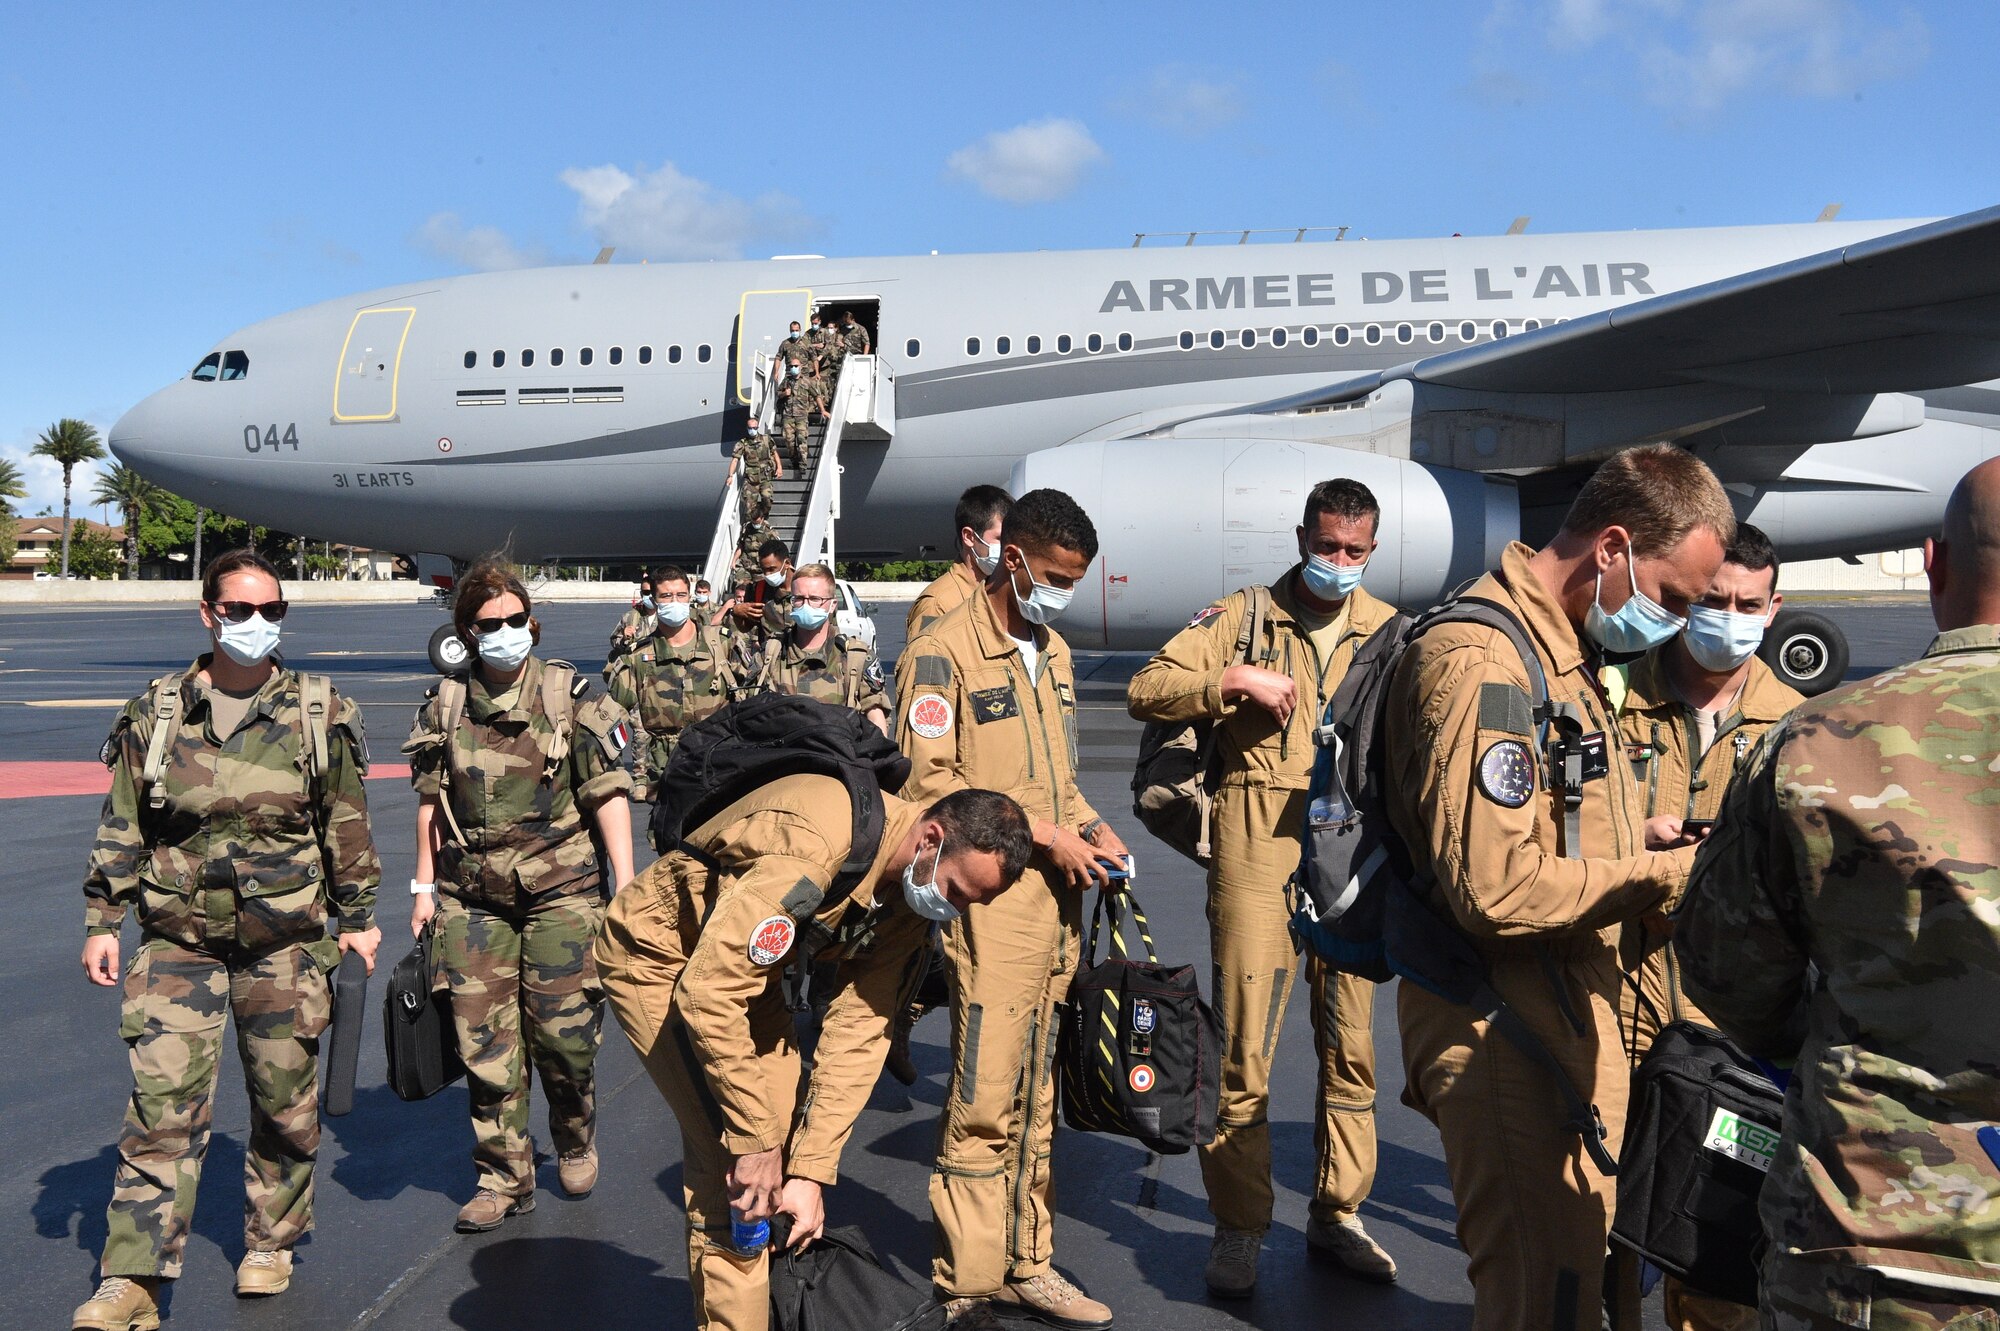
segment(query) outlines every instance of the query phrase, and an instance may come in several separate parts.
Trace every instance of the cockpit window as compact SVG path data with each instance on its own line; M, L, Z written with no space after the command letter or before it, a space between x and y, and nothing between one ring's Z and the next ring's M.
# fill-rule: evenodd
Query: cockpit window
M226 381L243 379L247 377L249 361L246 354L238 349L225 352L222 363L221 378Z
M195 368L191 376L196 381L211 382L217 379L220 373L221 353L209 353Z

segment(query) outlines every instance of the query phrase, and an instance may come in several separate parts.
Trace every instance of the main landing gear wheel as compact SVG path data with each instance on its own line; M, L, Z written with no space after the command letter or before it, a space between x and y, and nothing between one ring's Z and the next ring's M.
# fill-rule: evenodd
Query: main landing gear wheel
M458 635L454 624L448 623L441 626L431 635L428 645L428 653L431 666L438 674L447 676L465 673L470 665L470 651Z
M1809 697L1825 692L1843 681L1849 664L1849 646L1842 631L1824 616L1805 611L1782 610L1766 633L1759 654L1780 680Z

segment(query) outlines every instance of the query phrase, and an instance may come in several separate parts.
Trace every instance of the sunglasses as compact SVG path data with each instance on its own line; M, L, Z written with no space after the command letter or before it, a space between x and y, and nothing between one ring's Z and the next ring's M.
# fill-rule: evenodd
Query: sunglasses
M261 603L234 600L209 602L211 610L223 622L233 625L245 623L254 615L259 615L272 624L281 623L288 611L288 602L282 599Z
M506 617L487 617L475 619L472 626L481 634L491 634L497 632L503 627L522 628L527 626L530 616L526 610Z

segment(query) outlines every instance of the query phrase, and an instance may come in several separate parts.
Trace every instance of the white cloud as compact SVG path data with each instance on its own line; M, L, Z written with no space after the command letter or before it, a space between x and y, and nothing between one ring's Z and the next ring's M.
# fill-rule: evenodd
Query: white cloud
M1138 118L1184 138L1202 137L1242 117L1244 97L1238 80L1233 77L1205 77L1183 65L1167 65L1154 69L1142 83L1126 91L1113 102L1113 108L1122 115Z
M549 262L545 252L518 247L499 228L488 225L467 227L454 212L440 212L429 217L412 235L412 244L438 257L476 271L490 271L533 267Z
M28 493L26 498L6 501L17 516L35 516L45 507L58 516L62 508L62 480L60 467L50 460L30 453L41 433L41 429L25 429L12 441L0 443L0 457L18 466ZM102 463L82 463L75 469L72 490L72 516L103 520L103 511L89 506L89 498L100 476L117 462L108 452ZM111 421L91 421L101 440L109 433Z
M613 164L563 170L558 179L577 195L579 219L601 245L617 246L623 257L669 260L737 259L751 243L787 245L813 233L819 225L796 200L776 192L745 200L679 171L671 162L635 175Z
M1052 201L1073 191L1090 168L1106 156L1083 123L1073 119L1051 118L988 134L984 138L951 154L946 163L949 173L967 181L991 197L1018 204Z

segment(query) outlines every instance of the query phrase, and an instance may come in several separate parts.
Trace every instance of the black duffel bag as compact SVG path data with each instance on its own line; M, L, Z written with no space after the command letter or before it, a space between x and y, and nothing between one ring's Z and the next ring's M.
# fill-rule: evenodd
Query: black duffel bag
M458 1050L448 991L434 984L431 950L434 926L425 928L412 951L394 966L385 991L383 1013L389 1086L404 1101L422 1100L438 1093L466 1073Z
M1160 964L1147 922L1128 886L1125 891L1100 890L1082 966L1059 1013L1058 1079L1064 1121L1070 1128L1131 1137L1159 1154L1179 1154L1214 1140L1218 1110L1220 1031L1212 1010L1200 997L1195 967ZM1126 953L1122 923L1129 909L1146 950L1146 962L1132 961ZM1109 916L1111 956L1096 960L1100 927Z
M770 1282L773 1331L944 1331L946 1319L942 1308L928 1291L917 1289L883 1266L860 1230L850 1227L828 1229L802 1253L782 1249L790 1230L790 1217L781 1215L771 1222Z
M1784 1095L1727 1036L1689 1021L1666 1024L1634 1074L1611 1239L1703 1294L1751 1306L1757 1305L1759 1267L1765 1244L1757 1200L1779 1144Z

